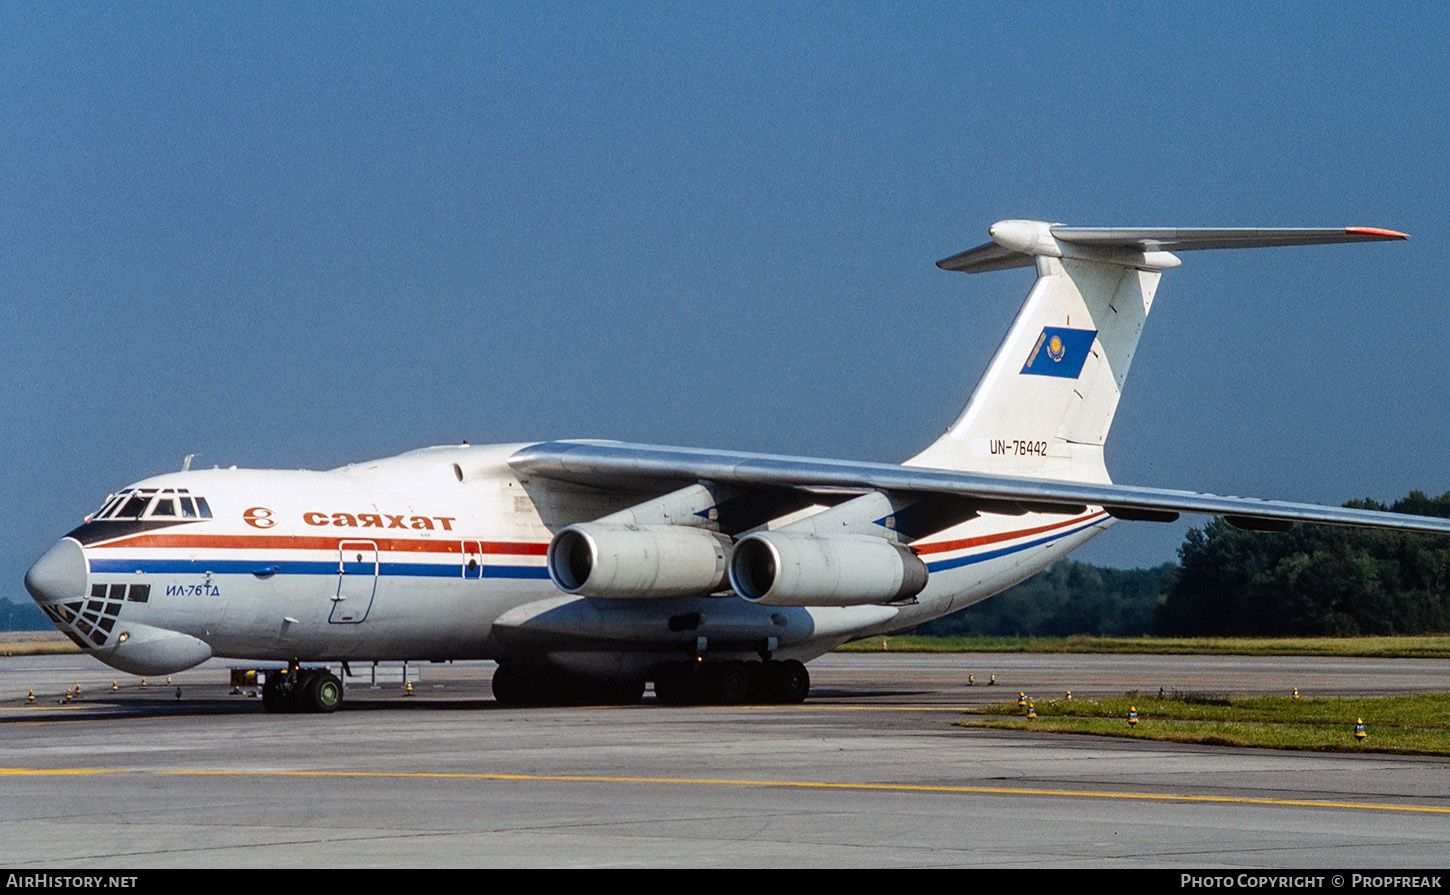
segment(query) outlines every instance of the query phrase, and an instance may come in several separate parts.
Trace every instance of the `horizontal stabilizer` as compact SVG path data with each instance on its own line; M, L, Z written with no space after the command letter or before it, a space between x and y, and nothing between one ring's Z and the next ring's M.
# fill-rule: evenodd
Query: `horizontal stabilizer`
M1363 227L1313 228L1156 228L1072 227L1044 222L1011 220L999 222L988 229L994 241L936 262L941 269L974 273L1032 265L1034 256L1077 257L1087 260L1112 261L1116 252L1122 264L1160 269L1177 264L1171 256L1157 254L1192 250L1273 247L1408 239L1409 235L1386 229Z
M1053 225L1050 229L1051 234L1060 241L1084 245L1101 245L1135 247L1145 250L1183 251L1204 249L1255 248L1407 239L1409 235L1383 229L1359 227L1337 228L1281 228L1275 229L1225 228L1074 228Z
M958 254L937 262L937 266L945 270L978 273L1032 266L1034 262L1032 255L1010 249L992 242Z

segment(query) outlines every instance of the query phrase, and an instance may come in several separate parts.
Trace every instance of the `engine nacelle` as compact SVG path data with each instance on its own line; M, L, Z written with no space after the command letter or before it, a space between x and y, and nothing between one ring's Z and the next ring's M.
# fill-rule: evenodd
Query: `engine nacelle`
M556 533L548 548L547 561L550 578L565 593L594 597L633 598L656 598L706 594L723 589L727 574L730 538L704 529L665 525L633 525L593 522L571 525Z
M929 573L925 565L910 549L881 538L867 535L819 535L814 533L781 530L752 534L737 541L730 560L730 581L737 594L752 602L784 606L845 606L894 603L912 598L926 586Z

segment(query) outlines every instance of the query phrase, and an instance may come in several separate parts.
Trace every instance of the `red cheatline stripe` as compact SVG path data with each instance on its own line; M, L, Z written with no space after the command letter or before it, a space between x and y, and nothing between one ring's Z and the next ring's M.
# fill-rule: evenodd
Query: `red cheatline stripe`
M467 543L471 548L480 543L463 538L456 540L370 537L365 531L347 536L226 535L176 534L140 534L90 546L94 548L123 547L221 549L292 549L337 551L342 541L368 540L376 543L380 551L460 554ZM494 555L546 555L548 543L484 541L476 552Z
M1084 517L1080 515L1063 521L1037 527L956 540L919 545L912 545L912 549L919 554L932 554L985 545L1043 533L1106 517L1107 513L1102 510Z

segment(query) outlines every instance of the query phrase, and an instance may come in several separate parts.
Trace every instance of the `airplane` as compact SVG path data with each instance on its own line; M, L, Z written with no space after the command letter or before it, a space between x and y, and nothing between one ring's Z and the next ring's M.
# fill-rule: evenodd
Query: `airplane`
M1256 229L1102 228L1009 219L989 227L990 242L938 262L943 270L973 273L1033 266L1035 284L959 417L941 437L900 465L588 440L484 446L439 446L329 470L188 469L145 479L116 492L39 558L24 576L27 589L51 620L85 652L118 669L140 675L178 672L214 657L287 663L266 677L262 703L272 712L327 712L340 705L345 687L327 664L407 660L495 660L492 694L506 706L638 702L651 682L657 702L668 704L793 703L809 694L807 662L849 641L900 633L991 596L1035 574L1119 521L1174 521L1183 513L1215 514L1244 529L1275 531L1306 521L1450 534L1446 519L1113 484L1104 465L1103 447L1162 272L1178 266L1181 251L1403 240L1407 234L1374 228Z

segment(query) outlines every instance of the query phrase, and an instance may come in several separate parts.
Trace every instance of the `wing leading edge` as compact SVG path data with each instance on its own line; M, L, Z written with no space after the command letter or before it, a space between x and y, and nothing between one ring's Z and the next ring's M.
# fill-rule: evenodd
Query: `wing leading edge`
M1450 534L1450 519L1163 489L1004 476L890 464L597 441L555 441L525 447L511 456L508 463L519 473L599 488L629 490L664 489L698 481L747 487L854 489L901 494L942 495L980 504L983 512L1043 511L1076 514L1088 506L1101 507L1116 517L1133 520L1170 521L1179 513L1223 515L1242 527L1275 530L1300 522Z

